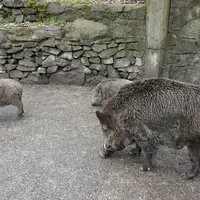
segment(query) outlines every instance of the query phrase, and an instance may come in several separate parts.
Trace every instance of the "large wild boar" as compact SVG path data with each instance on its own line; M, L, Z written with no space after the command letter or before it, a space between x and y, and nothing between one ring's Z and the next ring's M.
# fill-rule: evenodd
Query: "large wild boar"
M22 116L24 112L22 100L22 94L23 92L22 87L20 83L12 79L0 79L0 106L4 106L11 105L16 106L18 109L18 115L21 116Z
M104 144L100 152L101 155L105 150L109 156L109 154L122 149L134 141L140 146L144 154L142 169L144 171L151 170L152 166L152 158L156 153L160 145L165 145L170 148L180 149L187 146L192 163L192 167L190 171L186 173L186 178L193 178L199 172L200 152L200 87L198 86L164 78L150 78L134 82L122 88L115 97L112 98L105 106L102 112L96 111L96 115L100 122L103 132Z

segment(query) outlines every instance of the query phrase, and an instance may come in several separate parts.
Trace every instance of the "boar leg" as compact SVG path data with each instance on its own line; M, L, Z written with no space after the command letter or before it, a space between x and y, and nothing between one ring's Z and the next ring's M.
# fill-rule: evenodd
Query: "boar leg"
M17 107L18 109L18 115L21 116L22 116L24 112L23 105L22 101L18 100L14 100L16 101L11 102L12 105Z
M200 155L199 157L200 149L200 144L194 143L190 143L187 147L188 149L190 160L192 164L192 166L189 172L186 172L186 178L191 179L193 178L198 174L199 170L199 166L200 158L199 160Z
M136 147L130 150L130 154L136 157L140 157L141 153L141 149L139 145L136 143Z

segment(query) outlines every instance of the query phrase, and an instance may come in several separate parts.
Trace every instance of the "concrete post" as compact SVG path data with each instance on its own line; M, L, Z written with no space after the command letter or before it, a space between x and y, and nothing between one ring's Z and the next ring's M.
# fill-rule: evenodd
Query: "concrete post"
M166 45L166 41L168 28L169 13L170 5L170 0L147 0L147 5L146 32L146 46L145 67L145 72L144 76L147 78L148 77L158 77L160 73L160 68L163 64L164 54L164 50Z

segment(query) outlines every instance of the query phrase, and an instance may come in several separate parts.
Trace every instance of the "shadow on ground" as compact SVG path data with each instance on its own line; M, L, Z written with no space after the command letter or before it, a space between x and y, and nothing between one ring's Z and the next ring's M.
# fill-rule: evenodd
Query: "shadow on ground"
M81 87L57 86L48 85L50 86L24 86L24 94L23 98L25 109L25 114L23 118L18 120L15 107L0 108L0 199L5 200L105 200L188 200L186 199L195 200L200 199L200 176L192 181L186 181L181 178L180 173L188 167L188 160L186 150L174 151L167 149L161 149L156 160L156 167L153 172L145 173L139 173L139 167L142 160L133 158L125 152L118 153L107 159L101 159L98 155L101 142L101 131L97 120L94 113L95 109L90 106L91 96L92 93L91 88Z

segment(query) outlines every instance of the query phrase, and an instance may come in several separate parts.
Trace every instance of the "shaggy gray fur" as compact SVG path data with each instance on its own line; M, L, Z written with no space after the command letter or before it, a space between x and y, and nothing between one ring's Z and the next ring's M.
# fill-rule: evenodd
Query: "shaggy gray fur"
M0 79L0 106L4 106L11 105L16 106L18 108L18 112L19 116L22 116L23 112L24 114L22 99L22 94L23 92L22 87L20 83L12 79Z
M122 87L128 84L132 83L133 82L125 79L122 79L110 78L102 81L97 85L94 91L94 93L92 97L92 100L91 105L94 106L101 106L107 102L114 96L116 95L121 88Z
M134 82L122 88L116 96L110 100L103 110L103 112L96 111L96 114L100 122L104 135L104 147L100 153L101 155L104 148L109 152L113 152L117 150L122 150L125 146L131 144L134 140L140 146L144 154L144 163L141 169L145 171L152 169L152 156L155 155L160 145L165 145L171 148L180 149L187 146L192 164L191 170L186 174L188 178L192 178L199 172L200 156L200 87L195 85L180 82L164 78L150 78Z

